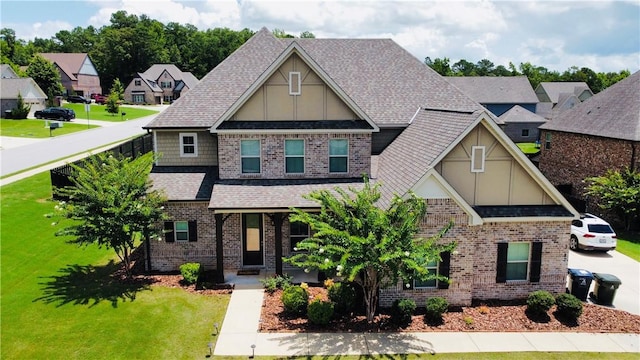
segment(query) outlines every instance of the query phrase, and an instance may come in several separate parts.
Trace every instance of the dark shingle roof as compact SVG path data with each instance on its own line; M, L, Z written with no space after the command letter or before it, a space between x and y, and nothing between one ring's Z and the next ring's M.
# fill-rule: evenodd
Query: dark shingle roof
M552 103L556 104L558 102L560 94L565 93L579 95L586 90L591 91L587 84L584 82L541 82L536 89L536 93L541 90L548 96Z
M199 200L206 201L210 199L213 186L217 178L218 171L217 167L181 167L163 166L161 167L155 167L151 172L149 177L153 184L153 189L162 190L170 201L188 201Z
M314 130L318 129L327 130L343 130L347 129L356 130L372 129L371 125L366 121L362 120L338 120L312 121L308 120L302 121L241 121L236 120L232 121L227 121L216 128L222 130L252 129L269 130L286 130L290 129L303 130Z
M582 134L626 140L640 141L640 70L587 100L562 113L539 128L543 129Z
M502 123L543 123L547 121L546 119L518 105L516 105L499 117Z
M85 60L89 55L86 53L41 53L40 55L48 60L57 64L68 77L72 80L77 80L75 74L78 74Z
M446 77L446 80L453 84L476 101L482 104L496 104L537 103L538 99L527 77L525 76L509 76L499 77L493 76L457 77Z
M177 127L210 127L225 113L278 58L294 41L337 86L377 125L407 125L420 106L453 110L473 111L479 108L478 104L449 83L427 66L390 39L277 39L268 30L263 28L203 78L197 86L179 99L146 127L150 128Z
M5 78L0 81L0 99L17 99L19 94L23 99L38 100L46 99L47 96L32 78Z
M524 217L571 217L575 216L562 205L506 205L504 206L473 206L473 209L483 218Z

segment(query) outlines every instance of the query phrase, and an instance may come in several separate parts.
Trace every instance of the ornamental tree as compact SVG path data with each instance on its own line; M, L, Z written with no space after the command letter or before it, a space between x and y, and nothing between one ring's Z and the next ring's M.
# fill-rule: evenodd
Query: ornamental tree
M70 179L73 185L61 189L56 193L69 200L60 202L56 207L56 216L60 219L62 228L56 232L56 236L71 236L69 242L81 245L96 244L100 247L112 248L123 263L127 277L131 277L131 262L130 255L136 246L137 240L159 237L162 230L157 227L166 217L162 206L166 199L162 194L155 190L151 190L151 184L148 177L154 158L151 152L134 160L120 156L116 157L104 152L86 159L81 165L72 164L73 170Z
M387 209L376 206L376 202L380 199L379 184L372 185L365 176L363 190L351 188L347 191L336 187L333 191L323 190L311 192L304 197L320 204L320 212L307 212L293 207L290 221L309 224L313 235L297 244L297 253L283 260L306 270L313 269L324 271L327 275L341 277L360 286L364 293L367 321L372 323L378 304L378 289L397 284L400 279L407 280L413 277L422 280L437 279L441 281L449 281L444 277L428 272L427 264L434 260L440 260L440 253L454 249L456 242L442 244L438 241L451 227L453 223L445 224L439 233L429 239L417 238L419 223L426 214L426 205L424 200L411 193L405 199L396 195Z
M614 170L609 170L602 176L596 177L592 177L585 179L588 185L584 194L594 196L600 208L613 211L625 222L625 229L629 231L634 219L640 218L640 172L626 168L622 171Z

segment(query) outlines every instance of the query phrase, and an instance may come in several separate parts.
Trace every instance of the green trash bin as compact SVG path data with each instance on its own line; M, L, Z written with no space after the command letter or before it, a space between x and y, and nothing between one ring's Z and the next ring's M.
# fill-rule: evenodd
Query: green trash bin
M617 290L621 283L620 279L615 276L611 274L601 273L595 273L594 271L593 275L595 282L594 291L590 293L590 297L598 304L605 305L612 305Z

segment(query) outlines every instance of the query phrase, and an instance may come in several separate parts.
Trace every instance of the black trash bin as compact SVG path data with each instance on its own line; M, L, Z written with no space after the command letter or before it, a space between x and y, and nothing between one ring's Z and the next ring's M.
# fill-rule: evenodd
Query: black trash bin
M589 291L593 277L592 272L582 269L575 269L569 268L568 271L569 278L567 286L567 289L569 293L575 296L582 301L586 301Z
M615 276L611 274L601 273L593 273L593 276L596 282L595 281L594 291L590 295L593 300L597 303L603 305L612 305L617 290L621 283L620 279Z

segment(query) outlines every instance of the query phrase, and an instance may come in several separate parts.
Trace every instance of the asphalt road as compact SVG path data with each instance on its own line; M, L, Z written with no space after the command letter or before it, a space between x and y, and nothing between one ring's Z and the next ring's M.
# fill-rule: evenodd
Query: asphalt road
M124 140L133 136L147 133L142 127L148 124L157 114L142 118L110 125L65 135L55 136L55 129L52 137L36 141L17 147L0 149L0 176L4 176L47 163L66 158L72 155L85 152L102 146ZM81 123L87 120L77 119L73 122Z

